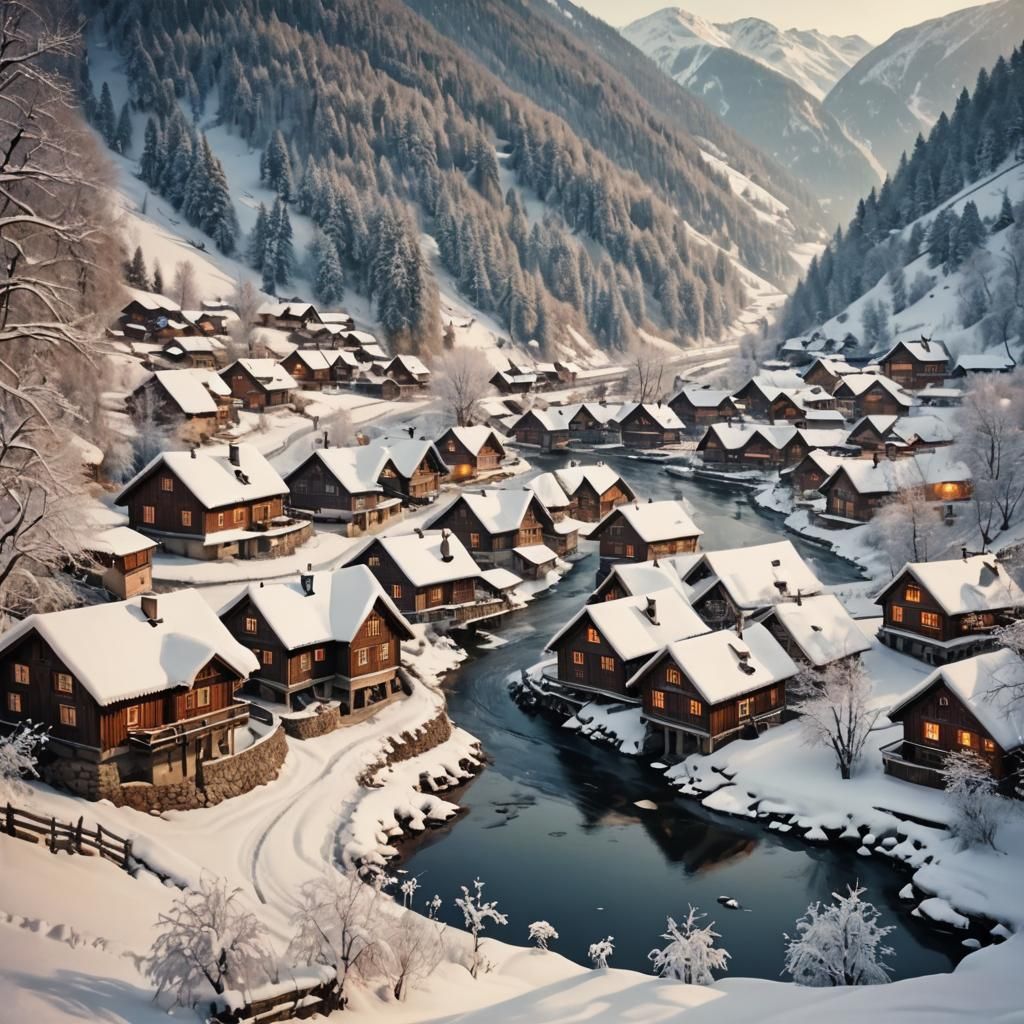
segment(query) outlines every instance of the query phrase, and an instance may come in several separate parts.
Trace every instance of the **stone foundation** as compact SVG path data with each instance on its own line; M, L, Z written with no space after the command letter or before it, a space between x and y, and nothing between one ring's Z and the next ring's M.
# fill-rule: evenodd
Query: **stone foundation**
M329 707L320 713L299 718L282 718L281 722L287 735L292 738L304 740L320 737L342 727L343 720L338 707Z
M431 719L424 723L412 733L405 731L398 737L390 737L391 750L385 755L384 759L366 767L359 775L358 780L362 786L372 787L374 777L382 768L423 754L447 741L452 735L452 725L445 710L441 710Z

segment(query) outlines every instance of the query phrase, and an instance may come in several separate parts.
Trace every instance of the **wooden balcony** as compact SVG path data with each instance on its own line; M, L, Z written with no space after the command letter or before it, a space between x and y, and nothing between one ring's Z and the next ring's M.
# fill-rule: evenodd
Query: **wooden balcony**
M190 740L206 735L216 730L226 728L234 728L245 725L249 719L249 705L245 703L236 703L222 709L154 729L134 730L129 731L129 741L132 746L151 755L179 746Z

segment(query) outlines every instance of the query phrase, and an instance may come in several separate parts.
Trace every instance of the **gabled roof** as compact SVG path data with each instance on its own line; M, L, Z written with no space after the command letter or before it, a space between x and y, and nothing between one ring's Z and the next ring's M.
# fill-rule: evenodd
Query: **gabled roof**
M537 382L537 375L534 373L528 373L516 374L505 371L497 371L490 379L498 378L508 385L518 384L531 386Z
M827 475L831 475L846 461L845 457L832 455L819 449L812 449L796 464L785 468L780 471L780 476L785 477L791 475L806 462L812 462Z
M513 547L513 553L532 565L541 566L557 560L557 553L546 545L536 544Z
M672 642L656 654L628 681L627 686L635 686L646 672L666 656L670 658L708 704L716 704L739 697L746 693L781 682L797 674L798 668L780 644L763 625L755 624L745 628L741 636L731 630L709 632Z
M862 373L845 375L838 383L833 392L833 396L840 396L841 391L849 394L853 397L859 397L874 386L881 387L902 405L910 408L913 404L913 399L905 392L901 386L884 375L867 373Z
M614 418L617 423L621 424L638 411L642 411L652 418L662 429L683 429L683 424L670 405L663 403L645 403L627 402L621 406Z
M191 687L197 675L215 656L245 679L259 667L256 657L233 638L197 590L187 589L158 596L158 624L152 626L135 599L28 616L0 637L0 653L7 650L35 629L81 685L101 707L180 687Z
M457 537L447 531L427 530L421 535L415 532L407 534L384 535L369 539L353 554L348 557L345 564L350 565L371 547L379 544L413 586L419 588L463 579L481 577L481 571L469 552Z
M227 376L236 365L242 367L265 391L278 391L294 389L299 386L292 376L278 362L270 358L249 359L245 358L237 360L222 372L222 376Z
M411 639L414 632L367 566L355 565L330 572L311 573L312 593L307 595L299 578L286 582L259 584L250 584L228 607L221 610L221 616L244 599L248 599L288 650L332 641L346 643L352 641L371 612L378 604L384 609L402 639Z
M666 588L644 595L632 596L585 606L550 640L545 649L550 651L557 642L583 619L588 619L623 661L631 661L641 657L647 657L660 650L671 641L709 632L708 627L675 588ZM654 602L654 621L648 613L649 602Z
M868 426L872 428L881 438L885 438L889 433L900 417L893 415L869 415L859 418L850 431L850 436L860 431L863 427Z
M207 510L287 494L289 488L262 454L253 446L242 444L237 446L239 451L239 466L230 463L229 446L219 446L184 452L163 452L157 456L123 487L114 501L121 506L127 502L127 497L137 484L161 467L166 467L194 496Z
M568 431L571 417L568 407L553 406L546 409L535 407L527 410L517 419L513 430L532 417L547 431ZM577 407L572 407L572 415L577 411Z
M346 324L354 321L351 315L343 311L319 311L320 317L324 324Z
M393 357L387 365L386 372L391 372L393 366L397 364L401 366L409 373L415 376L430 375L430 370L417 356L405 354L400 354Z
M878 362L884 362L892 357L897 350L903 348L915 360L920 362L947 363L949 359L949 354L944 342L922 338L918 340L898 340Z
M88 551L120 557L134 553L152 549L157 546L156 542L127 526L118 526L97 533L84 542L83 546Z
M384 493L379 478L388 458L387 450L375 445L341 447L316 450L298 467L288 475L288 481L311 461L317 461L349 494Z
M971 470L962 462L956 460L948 449L943 448L933 452L923 452L910 457L894 460L880 459L877 463L867 459L846 459L822 485L822 491L831 483L839 473L844 473L855 491L860 494L889 494L926 485L945 483L962 483L972 480Z
M386 452L388 457L400 475L407 478L412 476L421 463L432 454L441 472L447 472L447 466L433 442L424 438L389 438L373 442L368 447L381 449Z
M617 484L629 497L635 497L634 491L613 468L604 463L581 465L572 465L555 470L554 475L562 488L570 496L574 496L585 484L589 484L597 494L602 495Z
M524 517L531 504L535 503L543 519L550 521L550 515L532 490L528 488L516 489L489 488L481 492L465 492L451 505L436 515L428 522L428 527L446 517L460 503L464 503L477 519L482 527L490 534L500 534L519 530Z
M615 420L620 407L618 404L610 404L598 402L584 402L577 404L564 406L567 418L570 422L581 412L586 412L599 423L605 424Z
M203 336L196 337L179 337L169 340L165 345L163 351L169 355L175 355L189 353L195 354L200 353L212 353L222 349L223 345L213 337Z
M717 408L726 402L732 402L732 394L726 389L716 389L706 386L689 386L685 387L671 399L669 404L674 405L679 399L686 399L694 408Z
M799 604L793 600L774 605L771 613L790 636L811 665L820 667L842 658L862 653L871 648L871 642L835 595L831 594L818 594L801 600Z
M686 597L686 589L681 578L702 556L696 553L642 562L616 564L595 590L594 595L607 591L616 582L628 596L638 596L668 588L677 590L682 596Z
M994 554L982 554L959 559L952 559L930 562L907 563L894 578L880 590L875 599L877 604L908 573L930 594L948 616L1024 607L1024 592L1007 572Z
M129 287L126 289L130 296L132 301L153 312L161 311L172 312L182 315L180 305L176 302L164 295Z
M313 371L330 369L342 356L344 350L327 350L308 348L297 348L292 354ZM355 362L354 358L348 353L344 353L349 355L349 359Z
M910 443L916 439L924 444L950 444L954 439L953 431L949 422L940 416L928 415L911 415L898 418L891 428L890 433L903 442Z
M191 415L216 414L218 406L213 395L230 396L230 389L214 370L195 369L158 370L135 390L143 389L152 382L156 382L169 398L184 414Z
M605 528L609 522L621 516L644 542L653 543L685 537L700 537L703 533L693 521L684 502L675 500L662 500L643 503L626 503L615 508L593 529L591 537L596 538Z
M860 368L854 366L848 362L844 356L817 356L812 363L804 369L798 371L801 377L806 378L818 365L827 372L838 377L863 372Z
M543 505L549 510L564 509L570 504L571 500L569 496L561 486L554 472L541 473L527 484L527 485L536 495Z
M257 310L257 315L261 316L266 315L276 318L289 317L300 318L304 316L318 316L316 309L311 303L295 302L280 302L278 303L264 303Z
M792 598L798 593L809 595L820 593L822 586L821 582L790 541L784 540L767 544L705 552L702 561L712 575L725 589L734 605L741 609L752 610L774 604L785 598ZM688 578L693 577L697 571L696 565L688 574Z
M910 690L888 713L891 720L897 720L903 710L937 684L944 683L964 704L1004 751L1009 752L1024 746L1024 704L1014 699L1012 691L1024 685L1024 663L1013 651L1003 648L994 651L941 666Z
M1014 360L1004 354L994 353L973 353L959 355L953 369L968 372L989 372L1010 371L1017 365Z
M479 426L456 426L449 428L454 437L473 455L479 455L480 451L489 443L504 451L504 447L498 434L491 427Z

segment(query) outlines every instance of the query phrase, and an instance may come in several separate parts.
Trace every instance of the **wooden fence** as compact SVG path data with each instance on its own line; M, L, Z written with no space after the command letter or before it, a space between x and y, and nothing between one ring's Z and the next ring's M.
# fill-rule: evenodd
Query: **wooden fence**
M99 823L93 828L86 828L82 817L74 824L35 814L8 802L1 812L3 819L3 831L6 835L34 843L42 843L53 853L63 852L105 858L127 870L134 864L131 839L125 839L105 829Z

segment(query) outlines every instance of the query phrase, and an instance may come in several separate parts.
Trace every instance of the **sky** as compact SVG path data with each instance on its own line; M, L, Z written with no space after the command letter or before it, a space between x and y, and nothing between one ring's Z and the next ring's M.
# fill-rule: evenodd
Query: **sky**
M859 34L872 43L880 43L901 28L964 8L978 5L988 0L839 0L681 0L574 0L589 11L616 26L620 26L667 6L676 6L713 21L724 22L755 15L784 28L816 29L833 34Z

